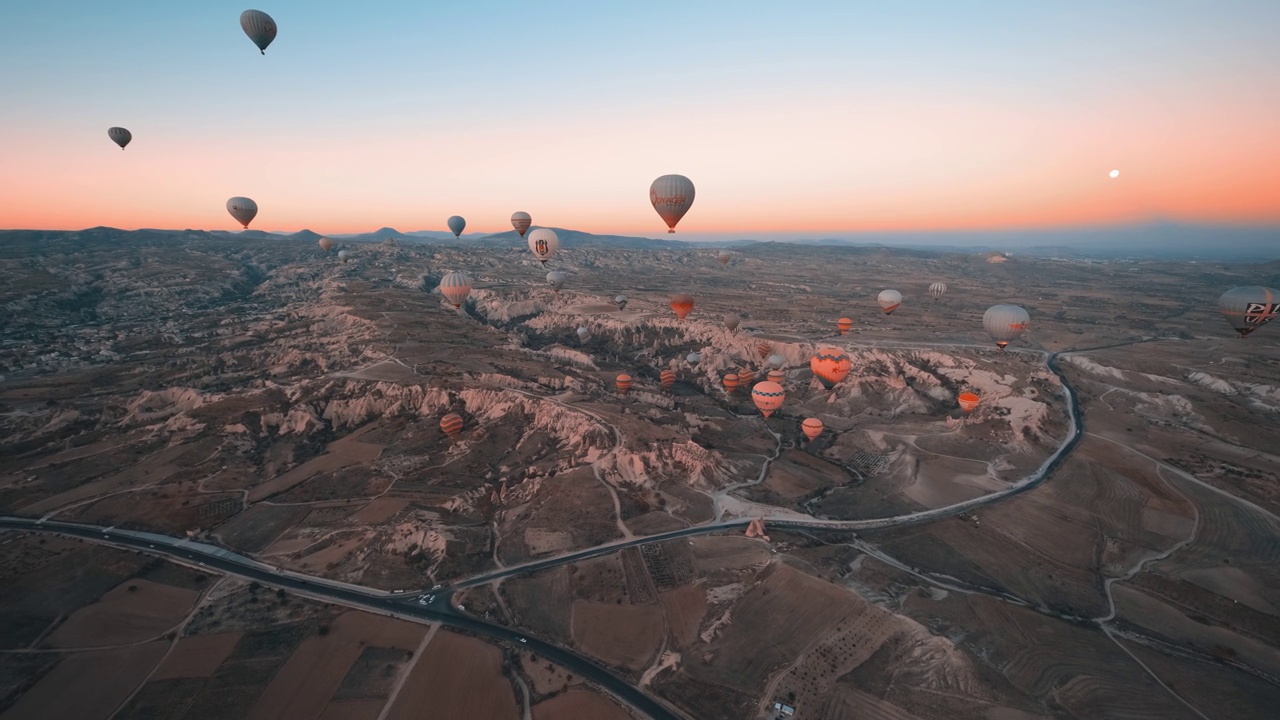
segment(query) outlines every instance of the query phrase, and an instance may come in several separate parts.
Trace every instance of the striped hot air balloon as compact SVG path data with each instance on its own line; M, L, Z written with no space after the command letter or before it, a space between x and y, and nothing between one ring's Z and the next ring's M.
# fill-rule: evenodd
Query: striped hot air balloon
M326 252L330 251L333 245L332 240L326 237L321 237L317 242L318 246L324 251Z
M1274 289L1260 286L1243 286L1230 289L1219 298L1218 309L1223 316L1239 334L1242 339L1280 314L1280 292Z
M650 190L650 196L653 207L668 226L668 233L674 233L676 225L687 212L693 203L695 195L694 185L687 177L680 175L663 175L652 182Z
M469 280L464 273L455 271L448 274L442 279L439 288L441 293L455 308L459 308L469 295L471 288Z
M682 320L690 313L694 306L694 301L691 295L681 293L671 297L670 306L678 318Z
M942 282L934 282L929 287L928 291L935 301L945 294L947 290L947 285Z
M440 422L440 428L448 436L452 438L459 434L465 425L462 417L455 413L451 413L444 416Z
M770 417L773 413L783 405L785 398L785 392L783 387L777 383L765 381L755 385L752 391L753 402L766 418Z
M243 12L240 17L240 25L245 33L260 50L261 54L265 55L265 50L277 36L277 27L275 22L269 15L262 11L250 9Z
M750 387L755 379L755 372L750 369L742 369L737 373L740 384L745 387Z
M227 211L231 214L234 219L242 224L245 229L258 213L258 207L254 201L250 198L237 196L229 199L226 204Z
M898 291L890 289L885 289L880 292L877 298L877 303L886 314L891 314L902 303L902 295Z
M528 212L518 211L512 214L511 219L512 226L517 232L523 239L531 224L531 217Z
M618 374L615 382L616 388L620 394L625 395L628 393L632 386L633 380L629 374Z
M837 324L841 336L847 334L852 328L854 324L850 318L845 317L838 319Z
M959 394L958 399L959 406L966 414L971 412L979 405L979 396L975 393L966 391Z
M130 143L132 136L130 131L122 127L112 127L107 130L109 138L123 150Z
M821 420L814 418L806 418L802 423L802 433L811 441L817 438L824 431L824 425Z
M460 236L465 229L466 223L465 219L463 217L455 215L448 218L447 221L447 226L451 232L455 233L455 238L460 238Z
M767 372L767 380L781 385L784 383L785 377L785 373L780 370L774 369Z
M831 390L849 374L851 367L851 360L848 355L839 349L831 348L819 348L811 359L811 369L815 376L826 389Z
M773 348L771 344L766 342L762 342L757 345L757 353L762 360L768 357L771 353Z
M1021 336L1029 326L1029 313L1019 305L1001 304L990 307L983 315L983 326L996 342L997 346L1002 349L1006 348L1009 342Z
M676 380L676 374L673 370L665 369L660 374L660 381L663 388L669 390L672 388Z
M735 373L729 373L724 376L722 381L725 391L730 394L734 392L740 384L739 376Z

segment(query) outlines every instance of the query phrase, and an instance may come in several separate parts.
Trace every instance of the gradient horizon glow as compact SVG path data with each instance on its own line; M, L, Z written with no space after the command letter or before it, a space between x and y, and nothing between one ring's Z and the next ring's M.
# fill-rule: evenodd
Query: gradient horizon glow
M449 215L463 215L471 232L509 231L512 211L529 211L535 224L604 233L697 239L852 235L864 231L1096 226L1153 219L1254 224L1280 223L1280 42L1280 1L1112 2L559 2L352 2L252 0L188 3L43 0L0 7L1 228L51 229L90 227L240 229L223 207L229 196L251 196L261 208L252 230L363 233L385 225L404 231L443 230ZM672 237L648 202L649 183L668 172L689 176L698 198ZM273 15L280 33L263 58L238 26L239 12L251 7ZM113 124L129 128L135 139L123 152L105 134Z

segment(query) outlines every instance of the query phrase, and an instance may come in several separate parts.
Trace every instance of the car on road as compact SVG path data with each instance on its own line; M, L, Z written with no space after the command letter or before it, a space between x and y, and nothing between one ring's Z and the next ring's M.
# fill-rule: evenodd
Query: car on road
M518 640L521 643L527 643L527 639L523 637L519 637Z

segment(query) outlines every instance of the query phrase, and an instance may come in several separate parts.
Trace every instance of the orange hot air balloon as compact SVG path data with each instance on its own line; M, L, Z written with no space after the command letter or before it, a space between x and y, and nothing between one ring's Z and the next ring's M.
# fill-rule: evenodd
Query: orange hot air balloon
M782 386L773 382L765 381L755 385L752 391L753 402L766 418L770 417L772 413L781 407L785 399L785 392Z
M824 424L818 418L806 418L802 424L802 433L811 441L815 439L824 431Z
M737 373L740 384L747 387L751 386L755 379L755 371L748 369L744 369Z
M616 379L616 388L621 394L626 395L632 386L632 378L629 374L619 374Z
M676 373L669 369L665 369L660 374L660 380L664 389L670 390L674 385L676 378Z
M734 373L731 373L724 376L723 381L724 388L728 394L732 394L740 384L740 380L738 375Z
M455 413L451 413L444 416L440 422L440 429L444 432L451 438L459 434L464 426L464 422L461 416Z
M767 374L768 381L782 385L785 379L785 373L780 370L770 370Z
M673 296L670 302L670 306L680 320L683 320L690 313L694 306L694 301L691 295L685 294L678 294Z
M851 361L848 355L839 349L831 348L819 348L816 353L811 359L811 369L815 375L826 389L831 390L849 374L851 367Z
M845 335L848 331L852 329L854 323L851 319L846 317L847 318L840 318L837 322L838 328L841 335Z
M979 396L972 392L961 392L958 397L959 406L966 414L971 412L979 405Z

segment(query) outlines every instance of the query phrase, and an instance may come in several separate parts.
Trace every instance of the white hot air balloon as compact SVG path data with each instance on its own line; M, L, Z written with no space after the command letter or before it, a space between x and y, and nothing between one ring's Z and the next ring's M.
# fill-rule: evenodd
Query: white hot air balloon
M460 236L464 230L466 225L465 219L460 216L455 216L448 217L447 224L450 231L454 233L456 238L460 238Z
M650 190L650 197L652 205L667 225L670 233L674 233L677 224L690 208L695 198L694 184L687 177L680 175L663 175L652 182Z
M527 239L528 246L538 260L544 264L555 252L559 246L558 238L555 232L546 228L537 228L530 232Z
M348 250L343 249L338 252L337 257L345 264L348 260L350 254Z
M990 307L983 315L983 326L996 342L998 347L1004 349L1010 342L1023 334L1029 326L1029 313L1020 306L1008 304L1001 304Z
M902 296L900 292L891 289L887 289L880 292L877 298L877 302L882 309L886 314L890 314L902 303Z
M576 333L581 341L585 341L590 337L590 332L588 328L584 326L577 327Z
M255 218L259 208L251 198L237 196L229 199L226 204L227 210L235 220L241 223L243 227L247 229L250 222Z
M928 292L935 300L935 301L945 294L947 290L947 285L942 282L934 282L929 287Z
M686 361L691 365L696 366L700 361L700 354L696 352L690 352L686 357Z
M1230 289L1219 298L1218 307L1220 312L1242 338L1269 322L1280 314L1280 292L1274 289L1258 286L1243 286Z
M552 271L547 274L546 279L548 283L557 294L563 287L568 277L566 273L559 271Z
M470 281L464 273L455 271L448 274L442 279L439 288L441 292L455 308L459 308L469 295L471 290Z
M770 354L767 360L768 366L774 369L781 369L785 363L785 359L781 354Z
M121 127L112 127L107 130L109 138L119 146L122 150L128 145L132 138L130 131Z
M265 49L270 45L277 35L277 26L275 22L269 15L262 11L250 9L243 12L240 17L240 24L244 32L260 50L261 54L265 55Z
M524 237L531 224L531 217L529 213L521 211L517 211L511 215L511 222L514 228L518 233L520 237Z

